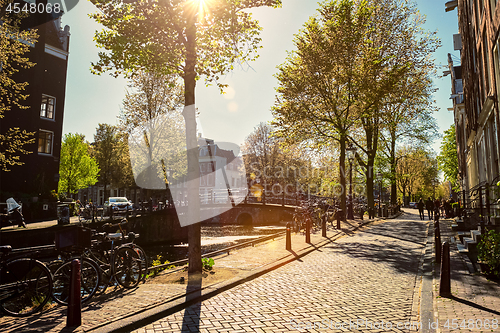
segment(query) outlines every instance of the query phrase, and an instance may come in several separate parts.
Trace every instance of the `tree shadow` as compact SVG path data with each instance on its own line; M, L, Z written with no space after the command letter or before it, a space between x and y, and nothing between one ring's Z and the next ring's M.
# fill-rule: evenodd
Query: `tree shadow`
M199 332L200 321L201 311L202 302L197 302L192 305L188 307L184 310L184 315L181 330L183 332ZM196 274L188 273L188 284L186 288L186 303L192 302L201 297L202 293L202 274Z
M357 233L362 239L355 238L356 241L349 240L344 243L334 243L329 246L334 252L345 254L352 258L373 262L379 262L391 265L398 272L408 274L417 274L419 261L425 242L427 224L415 221L401 221L397 224L389 222L373 226L368 230L362 231ZM365 236L371 237L366 240Z

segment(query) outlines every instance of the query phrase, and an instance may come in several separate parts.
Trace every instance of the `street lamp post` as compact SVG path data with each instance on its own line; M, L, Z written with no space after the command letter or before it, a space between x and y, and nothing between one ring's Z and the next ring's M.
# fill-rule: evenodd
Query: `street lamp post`
M352 142L349 142L349 146L346 148L348 155L348 159L350 164L349 179L349 202L348 213L347 218L352 220L353 218L354 220L353 207L353 203L352 182L352 170L355 154L356 148L353 146Z

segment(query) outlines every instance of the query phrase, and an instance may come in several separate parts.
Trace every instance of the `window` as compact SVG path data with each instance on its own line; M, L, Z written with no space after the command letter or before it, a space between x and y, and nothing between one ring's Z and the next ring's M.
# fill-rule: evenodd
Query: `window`
M40 117L44 118L53 119L54 119L55 107L55 98L46 95L42 95L42 100L41 104Z
M38 151L38 153L47 154L52 154L53 133L48 131L43 130L39 130Z

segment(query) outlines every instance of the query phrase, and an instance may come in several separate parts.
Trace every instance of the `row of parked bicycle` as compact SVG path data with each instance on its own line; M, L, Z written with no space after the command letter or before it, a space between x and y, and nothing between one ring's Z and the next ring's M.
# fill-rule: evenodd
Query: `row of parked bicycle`
M296 232L305 229L305 225L309 220L313 229L321 229L323 221L328 224L329 222L332 227L336 227L336 223L337 219L343 219L344 212L340 209L340 203L331 199L330 200L322 198L313 198L306 200L302 200L299 207L296 208L293 217L293 228ZM363 215L366 210L366 205L361 202L355 202L353 205L353 211L358 212Z
M58 259L46 262L35 259L39 253L32 253L28 256L24 255L13 255L11 246L0 246L1 255L0 264L0 309L3 313L14 316L27 316L43 310L47 304L57 303L63 305L68 304L72 274L72 263L74 259L80 260L80 289L82 302L88 302L94 295L104 293L108 286L117 284L128 289L135 288L140 282L146 278L149 263L144 250L133 241L139 236L131 232L126 233L124 227L128 220L124 219L115 224L106 223L102 229L118 228L120 232L113 233L101 232L81 227L75 228L69 228L56 235L56 248L60 253Z

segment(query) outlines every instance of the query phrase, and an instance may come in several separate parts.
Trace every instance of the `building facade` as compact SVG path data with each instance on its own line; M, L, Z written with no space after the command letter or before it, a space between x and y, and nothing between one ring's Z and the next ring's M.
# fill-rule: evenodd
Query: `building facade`
M29 132L34 132L35 143L24 147L32 153L20 157L23 165L11 167L11 171L0 173L2 201L9 196L20 198L29 197L33 203L44 197L53 190L57 191L64 110L67 67L69 51L69 26L62 27L59 19L36 27L39 37L35 45L32 45L29 54L29 59L36 64L33 68L19 71L14 79L18 82L29 82L25 92L29 96L23 104L30 107L26 109L20 109L13 107L11 111L6 112L0 126L0 130L4 133L10 128L16 127Z
M500 180L499 149L499 113L500 69L500 41L499 37L500 25L500 9L497 0L458 0L446 2L446 12L457 8L459 31L459 35L454 37L455 48L460 50L460 66L455 66L450 55L448 60L450 73L452 77L452 95L456 134L457 148L459 167L459 176L463 194L472 207L484 204L496 194L490 186Z

